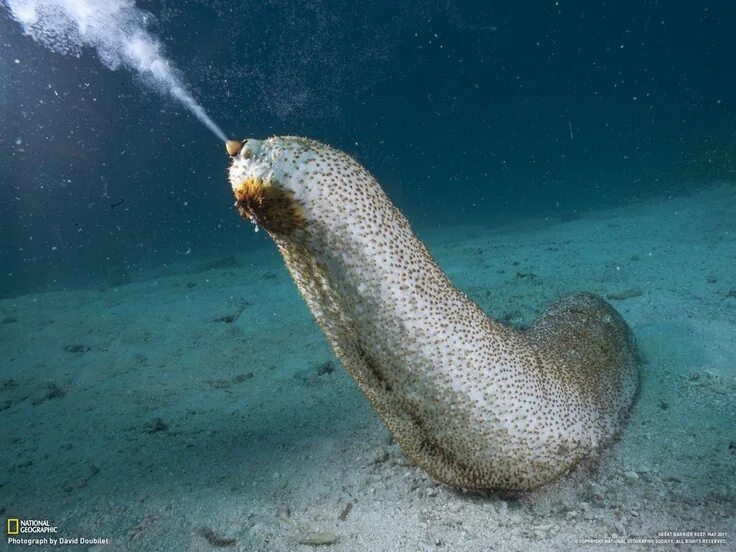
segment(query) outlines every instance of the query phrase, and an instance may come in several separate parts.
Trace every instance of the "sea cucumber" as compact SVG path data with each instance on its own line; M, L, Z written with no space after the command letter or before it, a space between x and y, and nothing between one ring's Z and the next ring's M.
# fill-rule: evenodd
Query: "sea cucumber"
M267 140L229 141L226 146L231 159L229 178L240 214L264 228L274 240L298 288L337 355L408 456L436 480L461 488L527 491L555 480L610 442L632 402L638 387L639 359L633 335L623 318L603 298L583 292L557 300L525 331L513 329L494 321L452 284L371 174L350 156L310 139L278 136Z

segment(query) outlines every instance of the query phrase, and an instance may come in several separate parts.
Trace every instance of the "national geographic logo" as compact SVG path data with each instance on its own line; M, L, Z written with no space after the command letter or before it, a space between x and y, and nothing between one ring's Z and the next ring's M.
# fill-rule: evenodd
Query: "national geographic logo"
M7 535L31 534L46 533L51 533L56 534L58 531L58 527L51 525L50 520L32 519L7 518Z
M110 545L110 538L91 538L80 536L58 536L58 527L52 524L48 519L34 519L6 518L6 542L10 545L40 546L44 547L51 546L78 545Z
M6 531L8 535L15 535L19 534L19 518L7 518L7 529Z

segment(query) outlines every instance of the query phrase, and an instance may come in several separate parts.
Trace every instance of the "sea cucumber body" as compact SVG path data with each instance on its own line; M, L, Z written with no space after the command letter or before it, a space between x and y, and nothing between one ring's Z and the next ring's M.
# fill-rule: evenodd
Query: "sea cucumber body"
M294 280L338 357L386 424L406 454L435 479L461 488L529 490L554 480L611 441L634 397L638 383L638 356L632 334L621 316L604 300L592 294L576 294L557 301L526 331L521 332L496 323L451 283L374 178L350 156L313 141L289 137L247 142L233 160L229 175L241 213L265 227L275 241Z

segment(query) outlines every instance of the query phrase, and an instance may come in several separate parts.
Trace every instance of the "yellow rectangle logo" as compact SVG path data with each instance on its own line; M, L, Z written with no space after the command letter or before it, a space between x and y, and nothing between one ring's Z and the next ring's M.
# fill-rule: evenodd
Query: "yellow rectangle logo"
M7 535L19 535L19 518L7 518Z

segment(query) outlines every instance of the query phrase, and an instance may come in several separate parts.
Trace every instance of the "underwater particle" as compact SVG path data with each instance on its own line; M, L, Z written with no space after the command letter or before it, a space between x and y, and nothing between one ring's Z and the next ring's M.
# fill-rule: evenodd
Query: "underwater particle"
M67 352L77 354L82 354L87 352L91 350L91 347L81 344L73 344L69 345L65 345L63 349Z
M61 489L68 493L73 492L83 488L87 486L90 480L92 479L100 473L100 469L98 466L91 464L89 468L88 474L83 476L79 478L75 481L68 481Z
M151 514L149 514L140 521L132 528L127 533L128 537L131 542L135 541L147 532L152 525L158 520L158 516Z
M239 374L229 379L223 379L207 380L204 382L216 389L228 389L235 385L243 383L253 378L254 374L250 372Z
M636 481L640 479L638 475L635 471L631 470L626 470L623 474L626 479L630 482Z
M60 399L66 396L66 391L60 386L54 382L49 382L46 386L45 392L40 396L35 398L31 402L34 406L38 405L49 400Z
M317 370L317 375L320 376L333 373L335 369L334 363L329 360L320 364Z
M235 376L232 380L235 383L242 383L251 379L255 376L254 375L251 371L246 373L242 373Z
M341 512L338 517L341 521L346 521L347 518L351 511L353 507L353 503L349 501L350 502L347 502L345 506Z
M331 374L335 371L335 367L332 361L321 362L306 369L301 370L294 374L294 378L302 381L306 385L310 386L324 383L326 379L325 377Z
M145 433L152 434L167 430L169 426L164 422L162 418L158 417L153 420L149 422L144 425L144 429Z
M639 288L632 288L630 289L616 293L610 293L606 295L606 298L613 300L624 300L637 297L643 295L643 291Z
M235 318L235 315L224 315L222 316L217 317L213 320L216 322L221 322L230 323L234 322Z
M248 304L241 304L235 311L229 314L222 315L215 318L214 319L215 322L223 322L228 324L235 323L245 309Z
M389 459L390 453L388 449L384 447L382 447L374 453L369 463L376 464L381 464L385 462Z
M120 200L114 203L110 204L110 206L109 206L111 211L113 210L124 203L125 199L126 198L121 198Z
M6 390L10 390L18 388L18 382L13 378L8 378L0 382L0 391Z
M230 547L235 545L237 541L233 538L226 538L221 536L216 533L211 529L207 527L203 527L199 530L199 534L205 538L210 545L220 548L225 547Z
M199 265L197 265L187 272L195 274L211 270L222 270L239 266L239 261L233 256L228 256L226 257L220 258L213 261L209 261Z
M262 226L275 242L296 285L338 357L408 457L435 480L465 489L527 491L555 481L608 445L621 426L638 388L640 358L631 330L618 312L601 297L588 293L576 293L553 302L527 329L509 328L488 317L478 306L454 286L370 173L347 154L311 140L295 137L274 137L267 140L245 140L238 154L231 157L229 177L240 215ZM315 372L295 374L307 384L320 381ZM534 280L530 273L517 276Z
M300 544L312 546L325 546L334 544L338 542L338 537L334 533L328 532L315 532L299 538L298 543Z

